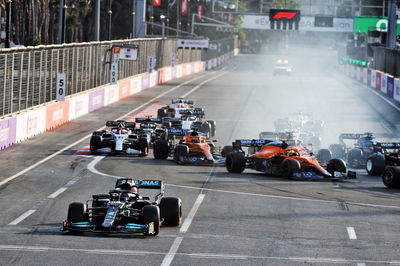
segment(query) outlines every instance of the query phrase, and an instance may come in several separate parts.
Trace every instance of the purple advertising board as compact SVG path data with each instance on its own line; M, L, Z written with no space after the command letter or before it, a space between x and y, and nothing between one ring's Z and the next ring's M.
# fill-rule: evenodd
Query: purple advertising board
M104 88L102 88L95 91L89 93L89 112L92 112L97 110L103 107L104 105Z
M388 75L387 82L387 93L385 93L389 96L387 97L393 98L394 94L394 78L389 76Z
M4 149L16 143L16 118L14 117L15 118L5 119L0 121L0 150Z
M367 84L369 85L371 82L371 71L372 70L368 69L367 78Z

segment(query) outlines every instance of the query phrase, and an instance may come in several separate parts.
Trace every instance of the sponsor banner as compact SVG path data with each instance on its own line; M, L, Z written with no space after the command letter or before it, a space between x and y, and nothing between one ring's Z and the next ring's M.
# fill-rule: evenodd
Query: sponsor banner
M158 83L158 71L156 71L152 72L149 76L149 87L153 87L157 85Z
M177 40L177 47L180 48L203 48L207 49L209 46L209 41L208 39L200 40L195 40L185 39L183 40Z
M89 95L90 94L86 93L71 98L68 100L69 104L69 119L70 121L81 116L86 114L90 111L88 109L89 103Z
M175 66L171 68L171 78L173 79L177 78L177 68L179 67Z
M356 67L356 77L357 81L361 81L362 77L362 68L360 67Z
M368 82L368 68L363 68L363 83L367 84Z
M302 16L299 25L299 31L307 31L330 32L353 32L353 19L339 18L333 18L333 27L321 27L315 26L315 17L311 16ZM270 24L269 16L261 15L244 15L241 19L242 23L240 27L248 29L260 29L267 30L271 29Z
M159 72L158 84L162 84L166 82L165 79L165 71L164 69L160 69Z
M386 32L387 30L388 22L387 18L375 18L362 17L358 18L354 18L354 33L368 33L369 29L376 29L379 31ZM400 35L400 19L398 19L397 22L397 35Z
M393 97L396 101L400 102L400 79L395 79L391 78L395 81L393 83L394 90ZM388 87L388 92L389 90L389 85Z
M189 75L197 72L195 72L196 68L195 70L196 66L195 63L190 63L190 74Z
M212 59L212 68L218 67L217 66L218 62L217 58L213 58L215 59Z
M150 77L148 73L146 73L142 75L142 86L141 90L144 90L149 88L150 84Z
M163 70L165 70L165 82L167 82L171 80L172 80L172 69L171 67L167 67Z
M367 85L369 85L371 81L371 78L372 74L371 69L368 69L367 78Z
M130 94L132 95L137 93L141 91L142 87L142 78L141 76L138 76L134 77L130 79L131 81L131 85L130 90L131 88Z
M205 70L210 70L212 67L212 61L211 60L207 60L205 63Z
M189 72L188 69L188 64L182 64L182 76L184 77L188 75L187 73Z
M87 111L91 112L95 111L103 107L104 107L104 98L105 89L103 88L101 88L91 92L89 94L89 107L88 105L89 110Z
M125 79L118 82L119 94L119 99L123 99L129 97L131 95L130 92L130 79Z
M376 78L375 87L379 92L381 88L381 80L382 72L377 71L376 74Z
M395 97L394 96L395 84L395 79L393 77L389 76L388 75L387 82L387 90L386 95L391 98Z
M117 85L110 85L106 87L105 86L104 93L105 96L104 101L105 105L108 105L115 102L119 100L119 89Z
M176 68L176 78L181 78L183 75L183 65L177 65Z
M381 84L380 91L385 94L387 93L387 83L388 75L383 73L382 72L381 79Z
M69 104L68 100L63 102L56 102L51 104L46 107L46 131L47 131L51 130L68 122L69 122Z
M376 84L376 70L371 69L371 79L369 84L368 85L373 88L375 88Z
M14 117L12 118L0 120L0 150L7 148L16 143L16 118Z
M19 142L39 134L44 132L46 129L46 107L41 107L36 109L28 111L22 114L16 116L16 128L18 129L16 133L16 142Z

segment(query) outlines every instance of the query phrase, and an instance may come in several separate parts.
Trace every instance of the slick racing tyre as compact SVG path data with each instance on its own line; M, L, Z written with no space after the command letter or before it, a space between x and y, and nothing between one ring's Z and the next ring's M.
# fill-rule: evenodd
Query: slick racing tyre
M97 135L93 135L92 137L91 135L90 144L90 150L91 154L95 154L97 149L101 148L102 142L101 136Z
M201 125L200 129L200 133L201 132L205 134L207 138L210 138L211 134L211 125L207 122L205 122Z
M229 153L233 152L234 148L233 150L233 146L231 146L227 145L229 146L224 146L222 150L221 151L221 156L226 158L227 157Z
M86 219L87 214L86 205L80 202L72 202L74 203L70 203L68 208L67 221L70 222L82 222L86 220L85 217Z
M226 158L226 169L231 173L240 173L244 171L246 163L246 159L244 153L240 152L232 152L228 154Z
M400 188L400 167L392 166L387 166L384 171L382 175L382 180L384 184L387 188Z
M293 175L294 172L297 172L301 170L300 162L292 158L287 158L283 160L280 166L280 169L282 177L286 179L290 179Z
M175 162L179 164L180 162L180 158L182 157L186 157L189 153L189 147L186 145L182 144L178 144L177 146L176 144L174 155Z
M333 159L334 158L346 159L345 158L345 147L343 145L339 144L331 144L329 147L330 152L331 151Z
M327 165L327 170L334 178L334 172L337 172L346 173L347 169L345 162L341 159L336 159L336 158L330 160Z
M366 169L369 175L374 176L379 176L383 174L386 165L385 158L382 154L374 154L370 156L369 156L366 162Z
M355 149L351 149L348 155L348 156L347 160L350 167L354 168L358 168L362 162L362 151L359 149L353 148Z
M150 236L154 236L158 235L160 228L160 211L158 206L152 205L147 205L143 207L142 212L142 218L144 223L147 224L153 222L154 230L154 232L145 232L142 234Z
M327 149L320 149L317 154L317 160L320 162L327 162L332 159L332 155L330 151Z
M149 144L147 139L145 138L139 138L137 144L138 148L141 152L140 156L147 156L149 149Z
M209 124L211 128L211 132L210 136L213 137L215 136L216 132L216 122L212 120L207 120L207 121Z
M157 159L162 159L164 160L168 158L169 150L169 145L167 141L165 140L156 140L154 144L153 149L154 158Z
M181 224L182 216L182 203L180 198L174 197L166 197L161 199L159 206L160 210L160 216L162 220L163 218L163 224L171 226L177 226Z
M165 108L160 108L159 110L158 108L157 114L157 118L162 118L167 116L167 112Z

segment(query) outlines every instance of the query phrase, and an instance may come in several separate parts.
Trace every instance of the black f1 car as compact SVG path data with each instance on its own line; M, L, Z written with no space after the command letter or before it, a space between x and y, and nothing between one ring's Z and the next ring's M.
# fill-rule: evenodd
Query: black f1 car
M122 233L141 233L145 235L154 236L158 234L161 225L177 226L180 225L182 217L182 208L181 199L176 197L164 197L164 183L160 180L135 180L128 178L121 178L116 181L115 189L109 191L109 194L100 194L92 196L92 200L88 200L86 203L74 202L69 205L67 219L63 223L61 231L80 232ZM159 193L155 196L155 200L150 200L149 197L142 197L137 191L141 189L158 189Z

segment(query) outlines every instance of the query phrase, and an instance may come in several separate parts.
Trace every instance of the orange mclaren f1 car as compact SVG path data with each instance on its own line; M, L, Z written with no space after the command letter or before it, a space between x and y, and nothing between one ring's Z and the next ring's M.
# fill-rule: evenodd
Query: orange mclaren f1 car
M154 145L154 157L157 159L166 159L170 156L173 157L177 164L183 164L187 163L191 164L200 164L205 163L210 164L214 163L215 153L215 147L213 141L209 141L207 137L195 131L180 129L168 129L169 140L157 140Z
M300 179L323 179L327 178L334 179L351 179L356 178L356 173L351 171L347 171L345 162L340 159L332 159L323 167L312 154L305 154L303 147L290 146L284 141L275 141L262 139L250 140L243 139L241 140L236 140L233 145L224 147L223 151L226 157L226 167L229 172L234 173L239 173L243 172L245 168L249 168L269 174L274 175L279 175L285 178ZM246 155L245 151L243 151L242 147L249 147L252 153Z

